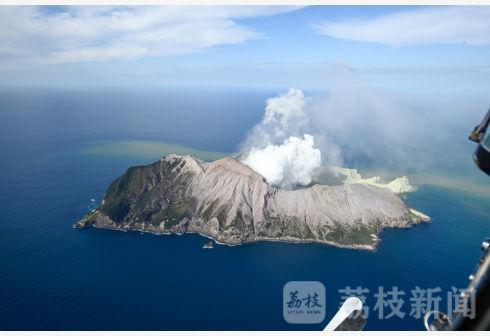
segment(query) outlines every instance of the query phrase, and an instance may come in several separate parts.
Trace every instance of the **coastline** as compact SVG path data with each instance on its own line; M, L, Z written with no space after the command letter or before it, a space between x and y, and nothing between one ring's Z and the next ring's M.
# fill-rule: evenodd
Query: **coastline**
M260 238L238 243L229 243L222 241L217 238L205 233L193 230L185 231L162 231L142 229L138 227L126 228L107 225L101 226L89 224L83 219L72 226L75 229L83 229L88 227L95 229L102 229L125 232L137 232L156 235L156 236L169 235L174 235L181 236L185 234L196 234L211 240L218 245L233 247L249 244L264 242L268 242L288 244L320 244L338 248L376 252L381 241L380 234L387 228L381 228L376 234L376 238L371 236L373 244L354 244L350 245L342 244L333 241L329 241L313 239L303 239L291 237L285 238L259 237ZM416 225L428 222L426 221L420 221L417 223L412 223L411 225L404 227L386 227L393 229L407 229Z

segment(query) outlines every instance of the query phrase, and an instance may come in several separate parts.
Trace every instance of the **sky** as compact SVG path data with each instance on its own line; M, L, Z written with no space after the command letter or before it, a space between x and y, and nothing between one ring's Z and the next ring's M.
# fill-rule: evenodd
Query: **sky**
M441 6L318 6L302 7L272 6L178 7L164 6L114 7L92 6L67 7L51 6L40 7L0 6L0 86L65 87L146 87L185 86L270 88L285 89L291 87L313 90L327 89L332 71L339 64L357 73L360 79L368 85L398 91L425 93L435 91L458 93L485 94L490 82L490 7L459 6L455 7Z
M490 6L316 6L302 7L280 6L135 6L46 6L42 7L0 6L0 89L108 89L153 90L157 93L167 89L217 88L221 90L265 90L271 99L264 102L266 120L268 108L280 117L280 126L291 116L299 115L300 123L294 117L286 131L280 129L256 148L242 148L242 152L254 150L292 148L297 150L283 152L295 160L297 153L311 153L313 159L320 149L322 164L338 165L362 161L405 172L425 172L444 163L452 171L459 171L458 162L470 162L470 145L467 140L467 132L478 123L489 105L490 71ZM265 129L274 131L278 128L265 123ZM269 163L269 152L262 156ZM306 159L291 163L302 165ZM269 107L277 100L277 108Z

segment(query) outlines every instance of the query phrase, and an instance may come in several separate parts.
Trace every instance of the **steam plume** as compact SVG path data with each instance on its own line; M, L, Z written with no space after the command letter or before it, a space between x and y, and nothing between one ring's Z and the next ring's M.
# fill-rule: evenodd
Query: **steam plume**
M267 100L265 112L262 119L249 133L240 150L242 161L261 174L271 183L281 187L289 188L310 183L313 178L315 169L322 165L327 166L344 166L344 163L354 168L380 168L399 173L426 171L434 165L434 156L441 151L436 149L455 136L446 132L450 125L460 123L465 120L447 108L438 112L440 108L436 102L415 100L411 96L379 91L362 85L355 71L345 63L331 64L326 74L326 94L314 97L308 97L299 89L293 89ZM440 168L439 159L436 167ZM465 139L465 133L461 137Z
M267 100L265 113L262 120L252 131L246 141L243 150L243 162L262 175L270 183L285 188L291 188L297 185L305 185L311 183L313 171L322 164L321 151L315 147L315 137L305 132L308 127L309 121L306 112L307 100L301 90L292 88L286 93Z
M292 136L284 141L281 145L275 145L271 144L261 149L254 149L249 152L243 162L262 175L269 183L280 186L283 188L291 188L297 185L308 185L311 181L314 170L321 165L321 154L320 150L314 147L314 137L306 133L302 138Z

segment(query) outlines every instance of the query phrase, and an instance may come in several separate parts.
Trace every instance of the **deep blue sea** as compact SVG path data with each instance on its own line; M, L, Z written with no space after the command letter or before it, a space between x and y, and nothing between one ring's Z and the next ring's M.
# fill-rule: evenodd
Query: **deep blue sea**
M394 285L408 294L402 310L407 315L403 318L378 319L376 312L370 314L365 330L394 329L423 329L422 320L410 318L410 291L416 287L427 288L441 287L444 306L446 292L453 286L464 287L480 255L479 244L490 232L489 200L487 196L453 188L425 185L405 199L410 206L431 215L433 222L408 229L389 229L382 234L382 242L376 252L343 249L317 244L258 243L234 247L218 246L211 250L203 250L201 246L209 240L198 235L166 236L90 229L77 231L71 227L95 203L100 202L107 185L130 166L152 162L156 158L133 155L90 154L83 150L95 143L140 140L160 141L210 151L233 152L252 126L262 117L265 99L278 92L200 90L190 93L182 89L155 91L75 91L9 90L0 94L0 329L43 330L277 330L322 330L340 303L339 289L361 286L369 291L366 304L372 308L375 304L374 294L380 285L390 290ZM294 280L320 280L326 287L327 317L321 325L293 325L285 322L282 315L282 292L284 284ZM461 136L466 137L467 129L461 129Z

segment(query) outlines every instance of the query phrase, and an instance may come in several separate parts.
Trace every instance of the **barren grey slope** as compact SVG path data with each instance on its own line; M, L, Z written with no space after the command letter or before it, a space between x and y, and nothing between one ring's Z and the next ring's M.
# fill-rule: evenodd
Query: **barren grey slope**
M139 230L155 233L176 233L195 232L211 237L219 242L233 245L262 240L305 242L318 242L347 247L373 249L377 245L379 231L385 227L406 227L419 222L423 219L410 211L399 197L390 191L373 186L357 184L334 186L315 185L309 188L297 190L282 190L269 185L263 177L236 159L226 158L207 164L192 156L171 155L150 165L130 168L109 186L103 204L77 223L76 228L89 226L122 230Z

